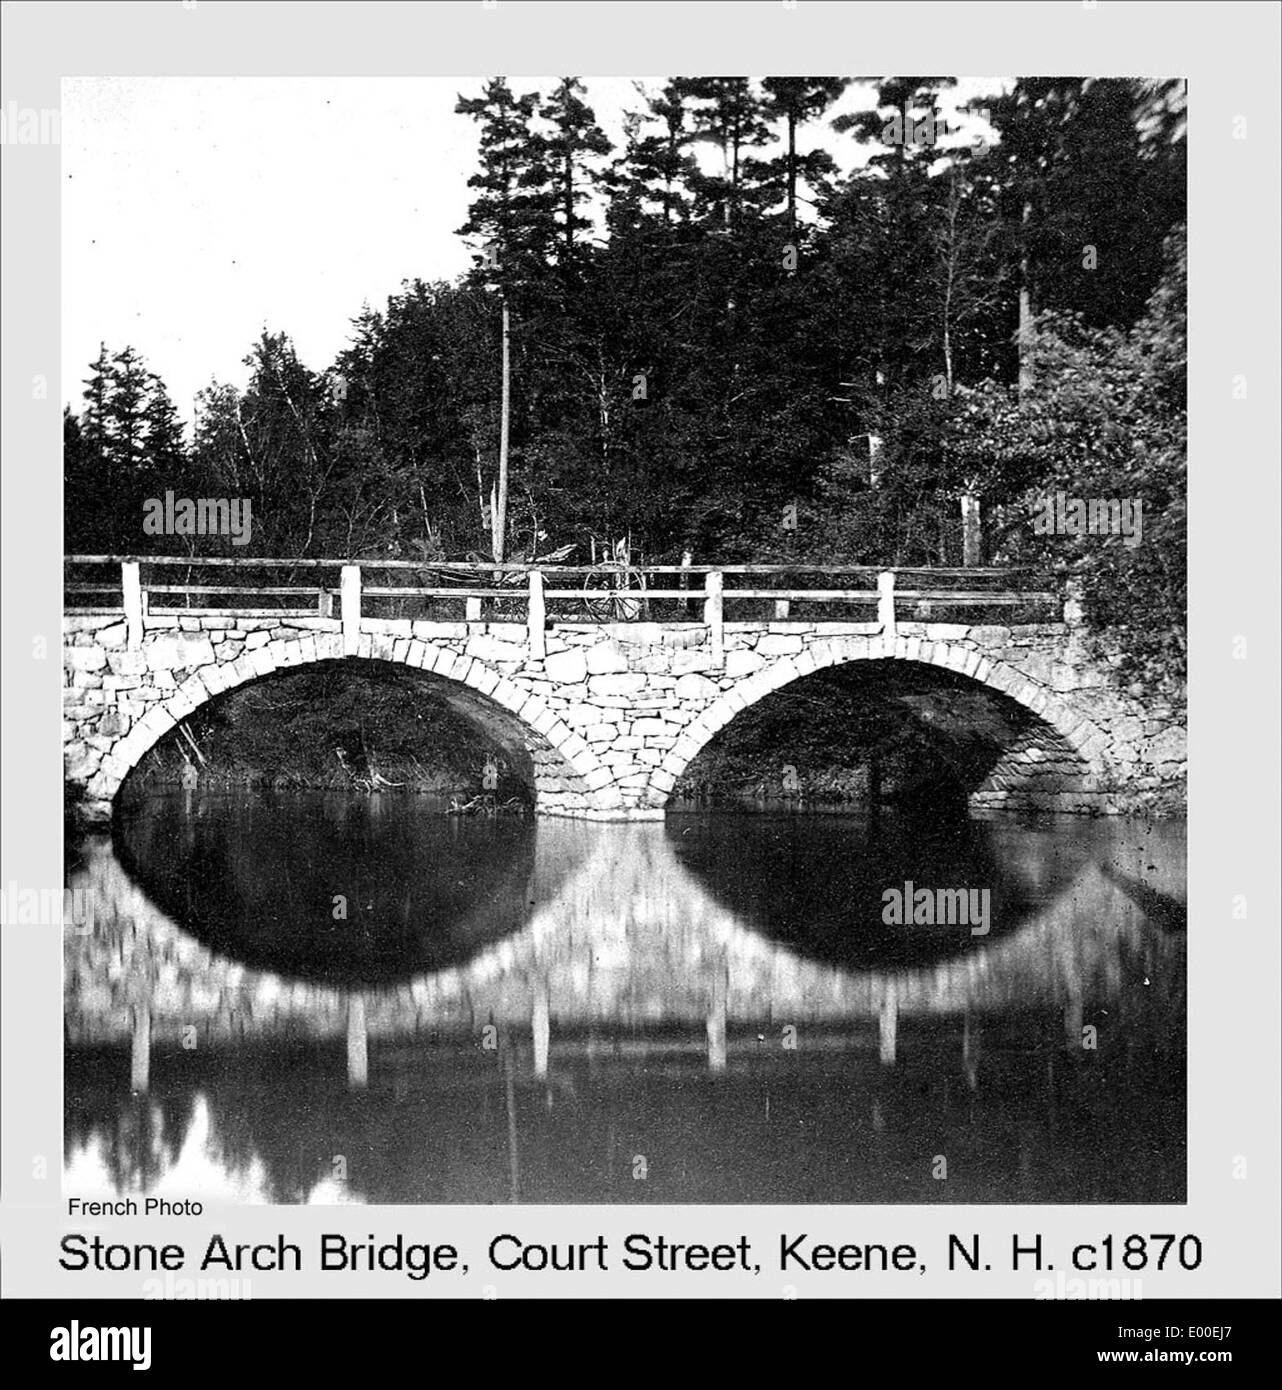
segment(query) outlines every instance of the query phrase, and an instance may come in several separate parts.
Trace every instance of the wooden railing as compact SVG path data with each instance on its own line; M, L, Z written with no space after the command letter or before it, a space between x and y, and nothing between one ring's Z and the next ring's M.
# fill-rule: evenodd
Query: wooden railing
M217 557L133 557L78 555L66 559L65 605L68 612L125 615L132 644L140 639L147 617L261 617L339 619L346 634L358 634L361 619L385 616L447 622L511 622L528 626L531 650L541 652L546 621L601 623L646 621L702 623L717 648L729 609L731 621L875 621L884 633L894 633L898 621L941 621L953 614L974 622L977 610L1001 610L1008 621L1020 612L1030 621L1058 619L1062 593L1035 585L1051 582L1045 572L1004 568L889 568L811 565L533 565ZM181 583L160 582L167 571L184 571ZM217 579L223 570L231 583L193 582L193 577ZM366 583L371 573L385 582Z

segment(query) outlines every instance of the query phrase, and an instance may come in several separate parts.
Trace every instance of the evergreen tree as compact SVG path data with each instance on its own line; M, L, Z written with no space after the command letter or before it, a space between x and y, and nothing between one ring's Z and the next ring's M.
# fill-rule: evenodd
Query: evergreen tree
M687 103L692 110L693 138L715 145L720 154L721 173L708 175L692 167L688 174L695 200L695 211L714 225L721 224L727 231L737 225L745 210L745 204L753 202L754 186L759 172L749 158L750 151L766 145L772 138L762 97L747 78L733 77L677 78L668 87L674 98Z
M592 220L582 215L582 208L604 181L603 161L613 148L597 124L593 111L583 100L585 90L579 78L565 77L540 109L540 116L552 126L552 133L543 139L543 148L554 190L560 264L567 269L575 262L579 236L591 228Z
M467 182L478 194L469 207L469 217L458 233L475 243L476 262L472 277L477 284L496 284L514 307L524 310L533 290L542 283L552 262L557 233L555 216L558 196L552 180L548 144L532 126L540 103L537 92L514 96L504 77L490 79L479 98L459 98L455 111L478 122L480 168Z
M628 113L625 119L626 147L611 173L611 201L606 223L613 237L632 231L645 235L648 223L657 216L665 230L690 216L689 181L697 167L689 149L695 137L686 104L671 82L658 94L649 97L646 111Z
M142 533L143 503L159 488L173 484L185 474L186 458L180 423L162 381L149 370L138 351L129 345L112 354L102 344L85 382L83 414L78 421L69 414L64 421L64 473L66 514L76 518L67 535L75 534L77 549L89 543L104 553L136 553L152 547Z
M1024 78L1007 95L976 98L999 134L984 156L939 143L939 106L948 78L871 78L873 109L830 120L848 79L811 77L669 79L626 118L622 149L612 153L577 78L562 78L544 97L495 78L456 108L475 123L479 155L465 227L477 264L458 284L410 280L381 307L356 317L349 345L323 373L305 368L285 335L264 333L250 353L247 389L214 383L200 395L190 450L167 392L133 350L101 350L87 377L82 412L63 421L68 543L94 552L139 550L140 501L182 478L186 494L251 498L257 553L515 557L628 537L645 559L799 559L936 564L1026 556L1020 509L1032 490L1067 477L1064 455L1032 432L1067 429L1097 451L1116 492L1127 468L1140 468L1153 509L1174 518L1182 480L1126 452L1103 427L1106 403L1162 459L1175 459L1179 441L1157 435L1165 406L1145 415L1135 392L1174 393L1174 376L1140 368L1174 341L1171 315L1182 290L1161 255L1184 204L1183 88L1178 82ZM1097 618L1114 578L1127 593L1159 583L1147 547L1101 576L1089 599ZM821 119L854 144L847 178L808 134ZM1081 419L1056 371L1103 383ZM1098 618L1119 631L1133 616Z
M803 181L814 188L835 172L835 164L827 151L815 150L803 156L797 150L797 131L807 120L818 118L840 97L849 84L849 78L799 77L767 77L762 84L768 98L765 110L773 118L782 119L785 125L786 152L767 166L763 183L772 189L782 182L786 221L790 231L795 231L797 224L798 185Z

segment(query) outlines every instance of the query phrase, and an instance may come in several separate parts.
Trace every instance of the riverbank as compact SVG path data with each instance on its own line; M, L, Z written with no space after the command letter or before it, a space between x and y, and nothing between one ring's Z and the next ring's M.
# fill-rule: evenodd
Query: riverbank
M186 788L222 792L263 789L372 792L395 791L466 801L489 794L499 803L531 800L525 771L508 752L434 690L393 670L371 674L321 670L298 673L239 689L198 709L147 753L128 781L130 794Z

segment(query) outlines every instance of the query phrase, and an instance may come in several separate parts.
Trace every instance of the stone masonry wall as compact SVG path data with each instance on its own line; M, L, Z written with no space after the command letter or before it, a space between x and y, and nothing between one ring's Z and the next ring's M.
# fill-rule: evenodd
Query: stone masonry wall
M1112 666L1089 655L1081 628L1065 623L1011 626L899 622L892 636L873 623L725 623L719 644L704 624L552 625L544 635L542 655L532 658L525 624L362 619L359 631L345 630L339 618L148 617L140 639L131 646L126 623L113 616L70 615L64 624L66 777L88 820L106 820L123 779L160 737L209 698L277 671L347 656L400 663L466 688L470 698L524 744L533 763L538 809L544 813L617 818L657 818L681 771L738 710L821 667L866 660L908 661L942 667L1006 695L1038 717L972 798L977 807L1010 805L1103 813L1182 807L1187 768L1183 718L1173 708L1148 709L1119 688Z

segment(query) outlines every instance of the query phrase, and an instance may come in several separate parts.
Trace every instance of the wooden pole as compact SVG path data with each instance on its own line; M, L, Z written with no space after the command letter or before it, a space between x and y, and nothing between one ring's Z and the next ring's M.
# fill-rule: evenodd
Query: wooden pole
M528 577L529 585L527 618L528 636L528 653L530 661L543 661L546 654L546 641L545 634L546 612L543 577L542 573L536 570L531 570Z
M963 540L963 566L974 567L981 563L982 555L982 527L980 502L978 496L966 492L960 499Z
M1031 391L1033 382L1032 357L1034 339L1029 262L1027 245L1032 211L1031 204L1025 203L1022 211L1020 245L1017 345L1018 359L1018 398L1022 403Z
M514 1069L510 1049L504 1046L502 1053L505 1082L505 1098L506 1102L509 1162L510 1199L512 1203L520 1203L520 1169L518 1127L514 1080Z
M895 590L895 575L893 571L881 571L878 575L878 619L883 635L893 638L896 634Z
M368 1039L364 999L359 995L354 995L349 1002L347 1026L347 1056L349 1089L365 1089L368 1079Z
M343 565L341 572L341 608L344 656L356 656L359 650L361 615L361 571L359 565Z
M718 964L713 986L713 995L707 1020L708 1058L709 1070L715 1073L723 1072L726 1068L727 1058L726 1028L727 1020L727 982L724 962Z
M127 626L127 641L129 649L136 650L141 646L144 628L144 610L140 579L140 563L136 561L122 561L121 566L122 594Z
M546 985L541 983L536 988L533 1002L532 1021L532 1030L534 1054L534 1071L537 1078L546 1078L548 1071L550 1043L549 1001Z
M704 622L707 627L710 656L713 668L718 670L724 663L723 575L718 571L710 571L705 578Z
M879 1018L879 1051L880 1061L885 1065L894 1065L896 1060L898 1003L895 989L892 984L883 998Z
M504 296L502 304L502 368L500 432L497 492L492 520L493 557L496 563L502 563L505 555L506 523L508 491L510 415L510 322L508 302Z
M134 1007L131 1053L131 1090L136 1093L145 1093L149 1087L151 1021L149 1004L140 999Z

